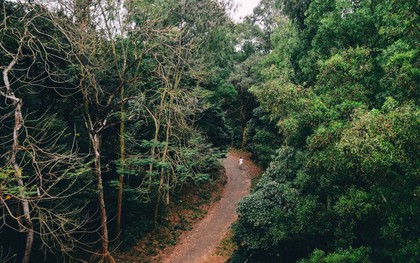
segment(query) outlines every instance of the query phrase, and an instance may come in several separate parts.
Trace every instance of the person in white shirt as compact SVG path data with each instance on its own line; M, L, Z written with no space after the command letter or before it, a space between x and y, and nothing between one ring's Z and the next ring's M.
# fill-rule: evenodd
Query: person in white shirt
M243 162L243 158L241 156L239 159L239 168L242 169Z

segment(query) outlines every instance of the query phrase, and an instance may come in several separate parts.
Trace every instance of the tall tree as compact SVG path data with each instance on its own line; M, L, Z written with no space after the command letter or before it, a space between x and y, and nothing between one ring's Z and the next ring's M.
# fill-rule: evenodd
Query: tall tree
M102 138L104 130L108 127L110 114L116 110L116 106L124 103L118 96L127 81L127 74L129 67L134 67L140 59L136 59L129 64L127 57L128 51L125 45L119 46L117 40L124 35L127 29L127 25L123 23L121 2L108 2L104 1L94 2L87 0L79 0L69 4L65 1L59 2L61 9L70 11L69 15L73 22L66 17L55 17L56 27L61 30L72 49L69 50L68 55L76 67L74 73L78 75L74 87L78 93L78 99L74 101L82 114L92 148L97 185L100 217L100 226L101 250L98 254L99 259L108 262L115 262L109 251L109 239L107 213L105 205L102 166L101 158L102 154Z
M62 72L56 65L60 63L69 63L63 55L60 45L54 47L56 32L45 32L45 24L51 25L47 11L37 6L2 3L1 38L0 51L4 64L2 68L3 81L0 87L0 95L3 99L1 110L4 115L1 119L3 139L1 155L5 157L6 161L2 162L1 175L0 200L4 211L0 216L9 228L14 228L15 223L10 223L11 219L15 221L19 232L26 233L26 240L22 262L30 262L35 238L38 238L45 249L50 249L54 246L61 248L63 253L67 253L76 241L73 231L81 229L83 222L75 220L75 214L82 211L74 207L74 211L70 212L57 200L67 200L71 196L76 196L80 190L76 191L72 186L77 182L78 176L87 172L74 149L62 150L63 146L73 146L63 144L62 138L66 128L61 132L55 132L60 122L55 116L45 117L50 113L46 112L44 107L40 113L31 104L31 100L39 99L36 94L40 93L51 85L60 86L64 84L60 80Z
M417 198L418 186L418 145L419 136L413 133L418 127L418 95L412 88L418 76L418 47L416 30L419 18L415 1L361 1L334 0L328 1L306 1L301 22L288 12L301 11L283 9L292 21L280 26L272 36L274 50L263 60L259 71L264 81L251 89L271 121L276 124L282 143L269 167L253 193L239 204L238 209L240 216L235 231L238 242L242 247L231 261L238 262L242 260L296 262L416 262L419 244L414 236L419 234L418 219L414 216L420 209ZM280 1L286 4L294 1Z

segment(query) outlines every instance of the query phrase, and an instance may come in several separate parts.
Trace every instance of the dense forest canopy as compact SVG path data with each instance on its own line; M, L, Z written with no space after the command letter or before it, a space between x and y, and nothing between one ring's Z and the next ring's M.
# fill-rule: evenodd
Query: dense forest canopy
M248 122L248 147L268 168L251 195L243 199L238 208L239 220L235 227L235 237L240 247L232 262L357 262L416 262L420 256L419 229L419 182L420 177L419 142L420 121L419 116L419 1L352 1L348 0L308 1L263 1L260 6L281 10L280 14L272 20L276 26L270 31L270 50L252 69L254 84L247 90L256 97L259 104Z
M210 0L138 0L110 1L100 0L10 1L0 0L0 67L2 74L0 89L0 262L65 262L71 258L96 262L116 262L111 252L114 248L128 249L142 236L162 224L165 212L184 186L197 189L217 179L221 160L229 146L247 149L266 171L251 194L238 204L239 219L234 227L234 237L239 247L232 257L231 262L417 262L420 249L420 197L419 38L419 5L417 0L263 0L241 23L235 24L228 15L233 2Z

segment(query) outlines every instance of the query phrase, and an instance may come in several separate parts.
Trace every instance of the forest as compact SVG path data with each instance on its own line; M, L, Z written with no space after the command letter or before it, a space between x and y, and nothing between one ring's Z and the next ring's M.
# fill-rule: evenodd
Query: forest
M177 200L183 189L199 192L218 179L222 160L230 148L246 150L265 171L248 196L240 201L237 208L238 219L233 226L233 240L238 247L228 262L277 262L320 263L417 262L420 257L420 111L419 107L420 57L419 0L262 0L251 14L238 23L230 17L234 4L229 0L38 0L24 1L0 0L0 188L0 262L115 262L116 250L128 250L141 238L164 224L168 207Z

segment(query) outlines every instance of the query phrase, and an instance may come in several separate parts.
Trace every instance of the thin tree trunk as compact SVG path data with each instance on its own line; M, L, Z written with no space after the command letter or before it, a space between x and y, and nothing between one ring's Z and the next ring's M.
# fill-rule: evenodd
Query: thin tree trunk
M170 202L170 190L169 192L170 186L170 181L172 172L168 174L167 183L167 188L168 190L166 192L166 199L165 201L167 206L169 206Z
M241 147L241 151L244 151L245 150L246 140L246 128L244 125L241 130L242 130L242 134L241 139L242 137Z
M122 87L121 90L121 97L122 101L121 106L121 114L120 135L120 155L121 165L122 171L125 167L125 141L124 137L125 131L125 120L124 97L124 87ZM117 238L116 240L118 245L120 243L121 227L122 204L123 192L123 174L120 174L119 177L118 203L117 206L117 219L116 232Z
M34 239L34 230L32 220L30 213L29 203L26 197L24 184L23 182L21 170L18 166L16 162L13 165L15 173L15 175L17 178L18 184L20 188L20 194L21 202L23 210L24 223L24 227L20 229L26 232L26 239L24 256L22 260L22 263L26 263L30 262L31 253Z
M3 71L3 79L6 90L6 94L0 91L0 95L4 96L5 98L13 101L15 107L14 112L14 118L15 120L13 130L13 142L12 149L10 157L10 163L13 167L15 176L20 189L20 201L22 205L24 222L23 224L18 216L19 227L21 231L27 232L24 256L23 255L22 263L27 263L30 259L33 244L34 236L34 230L32 220L30 213L29 201L26 196L24 182L22 176L22 172L16 159L17 155L19 151L19 139L18 141L20 127L21 128L24 122L22 114L22 103L21 99L17 98L11 89L10 82L8 76L9 71L14 67L18 60L16 55L11 62ZM22 46L19 46L19 50L17 54L20 54Z
M155 157L156 149L156 145L158 141L159 134L160 128L160 114L159 112L157 116L154 116L152 112L146 107L146 109L150 115L153 119L155 126L155 131L152 148L151 151L151 157L153 158ZM150 163L149 166L149 176L148 189L148 193L150 193L151 189L152 180L153 164L154 163ZM164 101L166 98L166 90L162 93L162 97L160 103L160 109L164 108L163 107Z
M151 150L151 157L154 158L155 156L156 148L155 144L156 145L158 141L159 127L159 125L155 117L153 117L155 125L155 132L153 141L154 143ZM152 178L153 167L153 163L150 163L149 166L149 177L148 188L148 192L152 191L151 190Z
M164 170L165 169L161 168L161 175L158 190L157 200L156 201L154 213L154 224L157 225L158 214L159 210L161 195L161 191L164 181Z
M107 223L106 207L105 206L103 186L101 174L100 145L100 135L96 132L92 137L92 142L95 155L95 171L97 178L97 182L98 196L99 206L101 221L101 238L102 242L101 253L100 257L104 258L105 262L111 262L111 263L115 262L109 251L109 243Z
M327 196L327 210L328 212L331 208L331 196L329 193Z
M21 101L19 98L15 105L15 121L13 133L13 148L11 154L10 161L13 165L14 173L20 188L20 197L23 211L24 223L23 231L27 232L26 237L25 251L23 256L22 263L28 263L30 259L33 244L34 236L34 232L32 220L30 213L29 201L26 196L24 183L23 181L21 168L19 166L16 159L17 154L19 151L19 140L18 142L19 131L23 124L23 119L21 111Z
M168 152L169 144L170 133L171 123L171 112L170 112L172 104L172 98L171 96L170 102L170 106L168 110L168 119L167 123L166 132L165 145L161 161L164 163L166 161L166 157ZM165 176L165 172L164 168L161 168L160 183L159 181L158 192L157 200L156 202L154 214L154 221L155 225L157 224L158 214L160 202L162 194L162 190L164 182Z
M241 104L240 114L241 130L241 151L243 151L245 150L246 140L246 128L245 119L244 106L242 101Z
M33 227L32 222L27 222L27 233L25 247L25 251L24 256L22 260L22 263L26 263L30 262L31 251L32 249L34 237L34 231Z
M164 182L165 176L165 169L163 168L161 168L160 180L159 182L157 200L155 206L154 216L154 220L155 226L157 223L158 215L160 202L162 195L162 190ZM169 133L169 124L166 130L167 134L166 135L166 143L161 161L164 162L166 161L166 156L168 151Z

